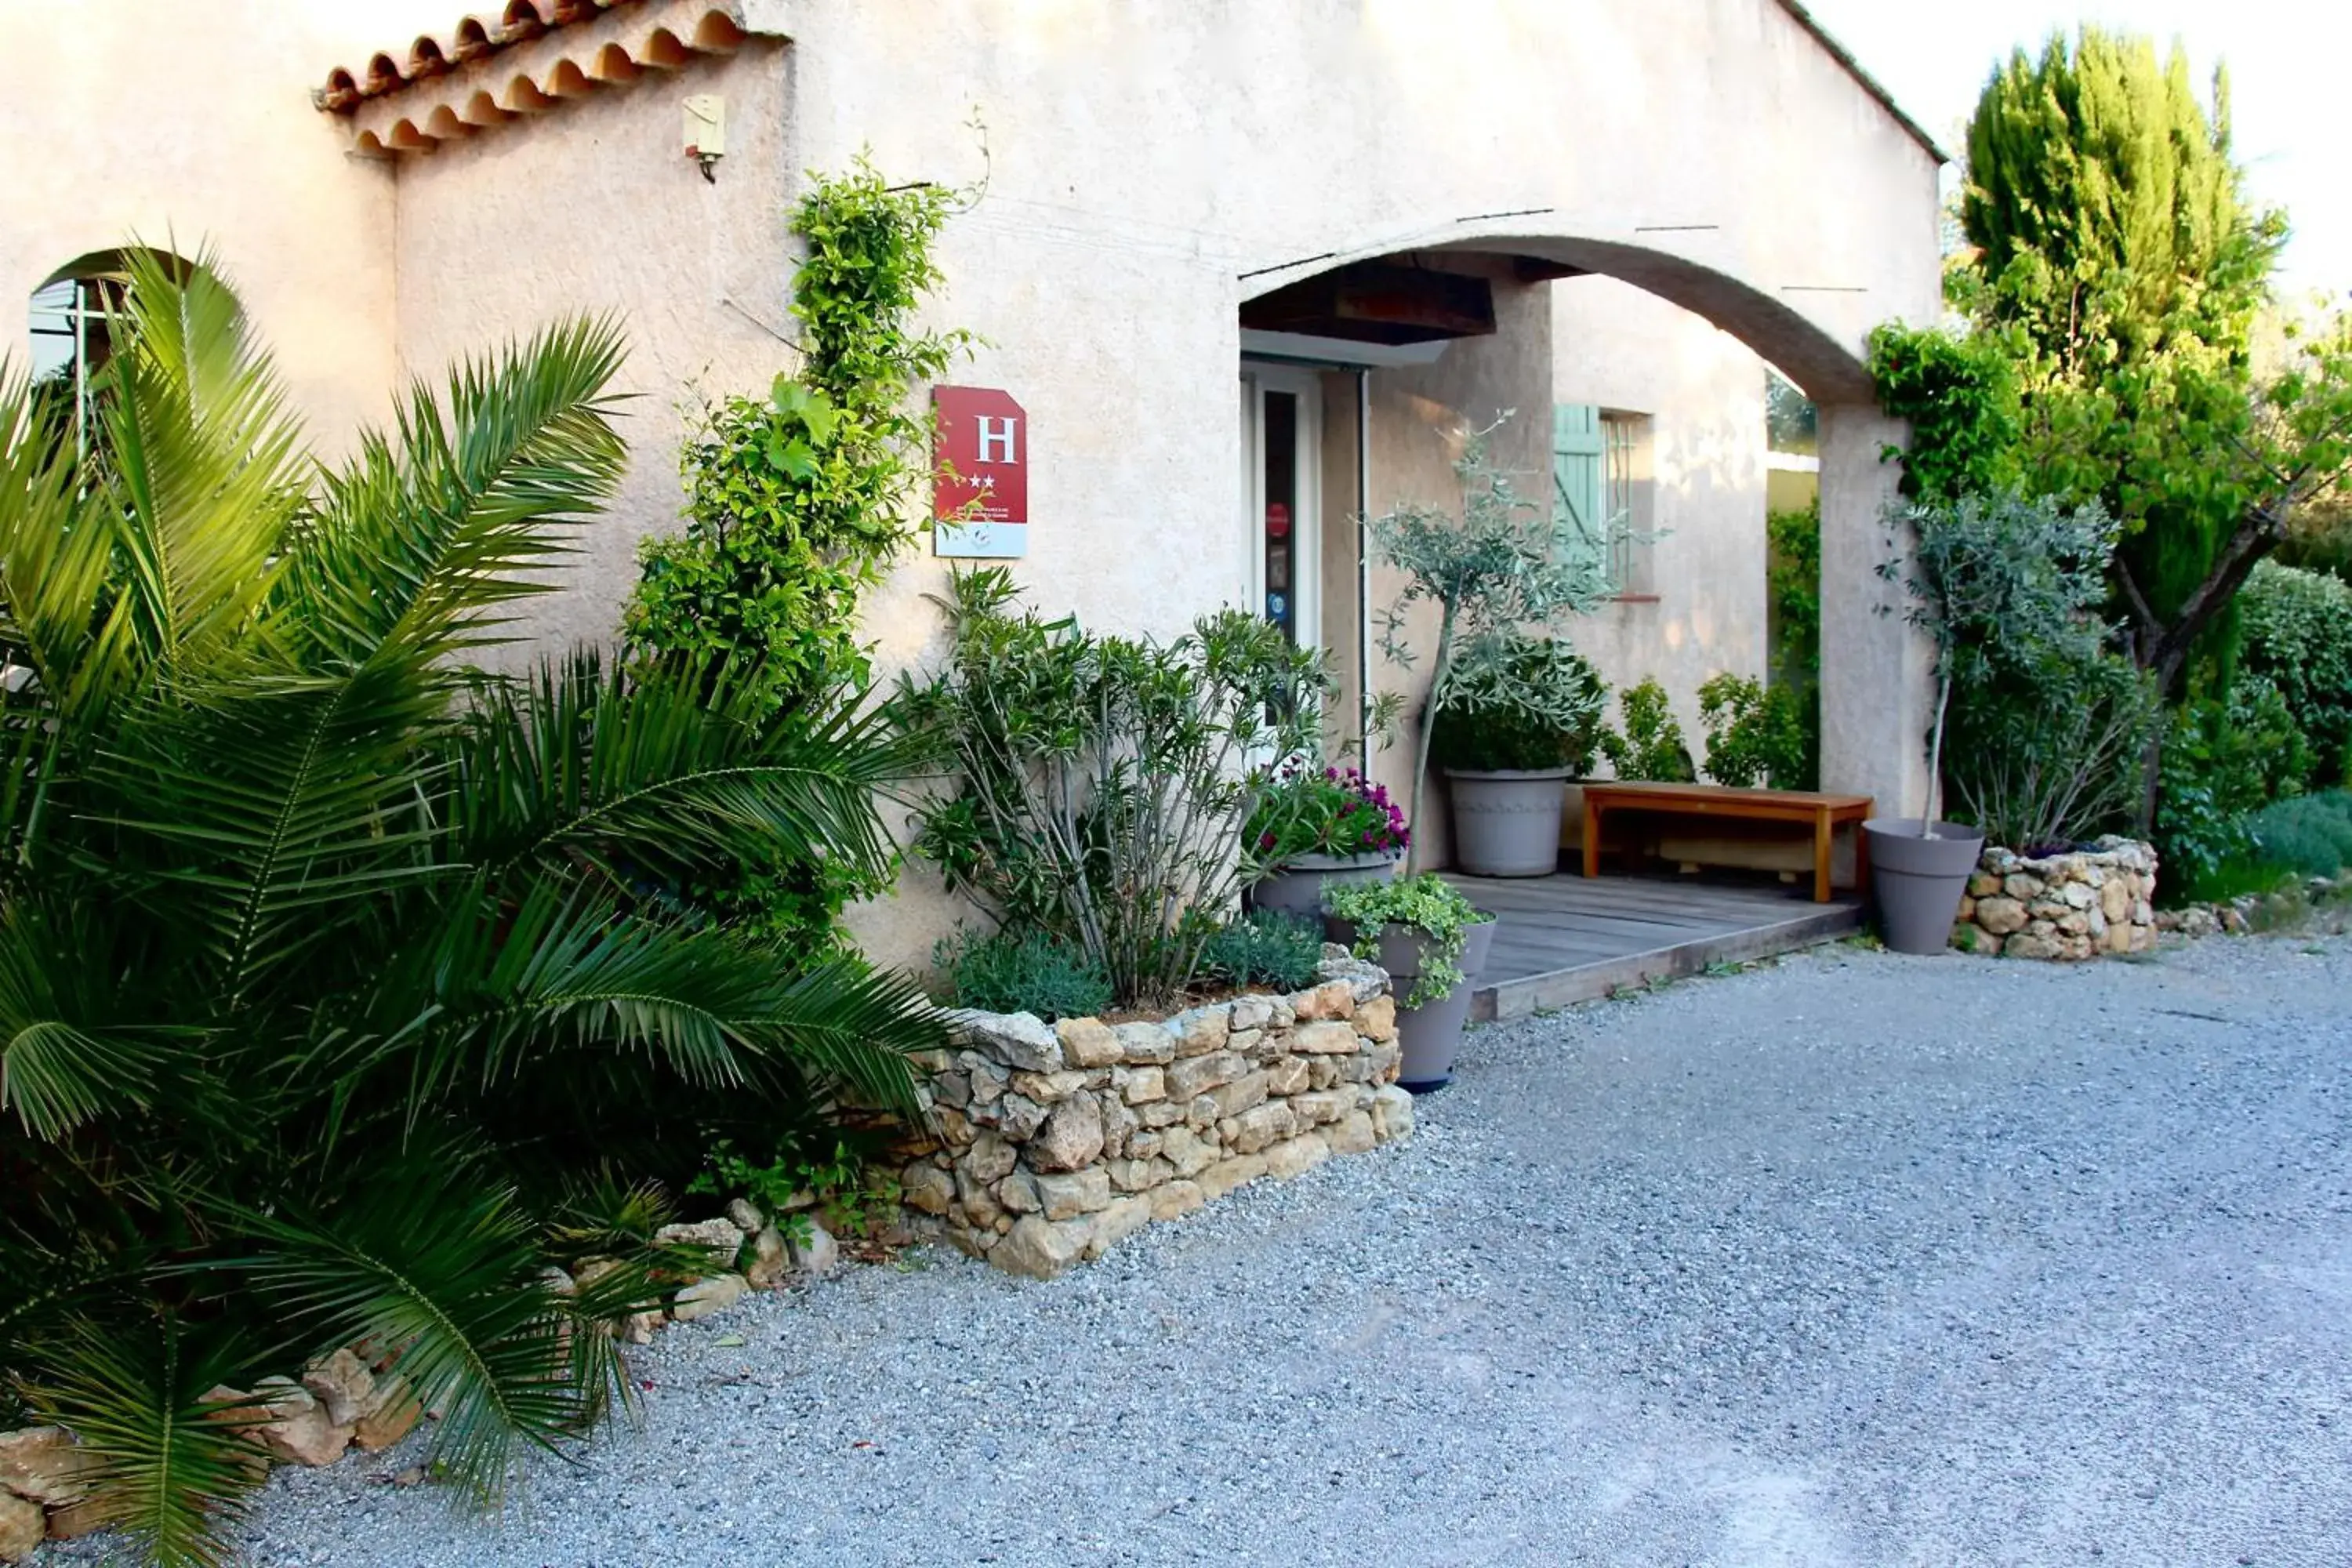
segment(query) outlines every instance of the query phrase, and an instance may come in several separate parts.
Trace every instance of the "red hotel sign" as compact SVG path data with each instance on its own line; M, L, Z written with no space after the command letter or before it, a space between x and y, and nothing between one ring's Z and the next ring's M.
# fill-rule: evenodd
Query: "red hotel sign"
M1025 412L1004 390L940 385L932 389L936 426L934 461L934 553L940 556L1018 557L1026 553L1028 428Z

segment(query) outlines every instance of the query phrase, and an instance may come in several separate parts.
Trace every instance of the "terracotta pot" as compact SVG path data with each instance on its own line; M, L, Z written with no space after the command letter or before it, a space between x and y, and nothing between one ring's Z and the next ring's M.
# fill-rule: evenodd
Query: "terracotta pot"
M1502 878L1535 877L1553 874L1558 868L1561 818L1570 769L1475 772L1448 769L1454 835L1454 848L1456 867L1468 875Z
M1319 912L1324 887L1331 883L1392 879L1399 863L1396 857L1384 852L1348 857L1313 854L1298 857L1249 889L1246 896L1253 909L1278 910L1309 916Z
M1873 818L1864 822L1882 941L1894 952L1920 954L1940 953L1949 947L1960 900L1983 852L1983 834L1979 828L1947 822L1935 823L1932 836L1921 837L1921 818Z
M1421 971L1428 939L1416 930L1393 924L1384 927L1374 961L1391 974L1397 1008L1398 1038L1403 1054L1398 1084L1415 1094L1431 1092L1448 1084L1477 980L1486 965L1497 921L1490 916L1467 929L1459 966L1463 977L1446 995L1416 1006L1406 1004ZM1327 918L1326 930L1329 940L1352 947L1357 931L1351 922Z

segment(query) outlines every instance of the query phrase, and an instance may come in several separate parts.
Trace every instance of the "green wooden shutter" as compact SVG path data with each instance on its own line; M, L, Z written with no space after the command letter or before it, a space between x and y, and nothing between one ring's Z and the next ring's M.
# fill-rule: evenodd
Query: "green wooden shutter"
M1604 434L1598 405L1558 405L1554 410L1552 442L1555 527L1561 550L1569 559L1601 562L1606 550L1608 524L1604 514Z

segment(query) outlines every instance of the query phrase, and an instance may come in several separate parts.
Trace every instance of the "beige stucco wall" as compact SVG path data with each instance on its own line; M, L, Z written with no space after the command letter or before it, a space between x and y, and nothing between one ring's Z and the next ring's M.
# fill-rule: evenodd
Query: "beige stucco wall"
M192 256L209 248L272 344L292 403L323 450L341 450L358 424L383 418L394 376L391 169L349 157L347 139L310 105L309 90L333 62L378 47L429 9L418 0L206 0L203 3L27 2L0 5L0 351L23 363L28 294L66 263L132 239Z
M1705 755L1696 689L1716 673L1762 676L1767 655L1764 365L1752 350L1701 318L1615 279L1594 277L1553 284L1554 398L1647 417L1650 451L1649 595L1605 605L1570 627L1570 637L1616 689L1654 676L1666 689L1696 760Z

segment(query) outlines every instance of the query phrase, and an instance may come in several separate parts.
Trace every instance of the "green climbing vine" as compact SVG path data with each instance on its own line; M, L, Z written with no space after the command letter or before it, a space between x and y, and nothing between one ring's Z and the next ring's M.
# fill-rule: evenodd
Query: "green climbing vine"
M961 193L928 184L891 186L862 156L846 174L818 178L793 211L790 229L806 247L792 291L802 364L776 376L764 395L707 399L690 423L678 459L687 499L682 531L642 543L639 581L625 613L625 638L635 661L697 666L725 658L780 711L801 709L814 717L858 701L871 682L869 647L859 638L862 595L882 581L915 531L908 508L927 458L929 422L911 396L970 349L971 333L918 328L919 302L942 280L933 252L943 226L961 207ZM677 889L685 902L750 919L779 936L809 938L811 951L832 938L845 903L886 888L828 866L781 858L773 864L746 866L729 886Z

